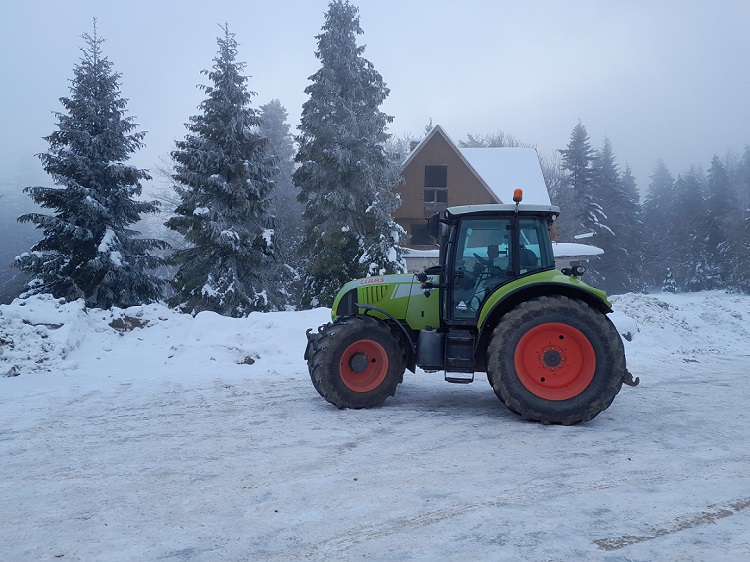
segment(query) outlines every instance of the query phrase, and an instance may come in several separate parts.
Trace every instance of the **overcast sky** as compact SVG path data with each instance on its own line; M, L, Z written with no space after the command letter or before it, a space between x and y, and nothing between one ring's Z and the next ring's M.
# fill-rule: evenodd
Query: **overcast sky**
M543 155L565 147L578 119L586 126L596 149L608 135L621 166L629 162L643 191L657 158L662 158L675 176L696 163L707 169L713 154L723 157L729 148L740 152L750 141L750 0L515 0L358 0L366 56L381 74L392 92L381 109L395 117L390 133L420 135L429 121L442 126L457 143L469 133L486 134L501 130L537 146ZM184 125L204 96L195 86L208 80L199 71L212 66L220 23L227 22L240 44L239 59L246 62L255 108L277 97L288 110L290 124L296 129L310 76L320 67L314 55L328 0L131 0L116 2L101 0L7 0L0 9L0 185L46 181L35 154L48 149L43 137L55 130L54 112L62 109L58 99L69 94L68 86L83 43L81 33L92 31L92 18L97 17L99 34L106 40L104 51L122 77L122 94L129 100L128 111L147 133L146 146L131 159L137 166L152 169L185 133Z

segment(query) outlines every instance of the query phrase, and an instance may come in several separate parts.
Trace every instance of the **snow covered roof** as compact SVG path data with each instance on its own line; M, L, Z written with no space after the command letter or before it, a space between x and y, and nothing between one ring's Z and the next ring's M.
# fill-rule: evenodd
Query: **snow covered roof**
M547 205L551 203L540 165L537 151L533 148L503 147L494 148L458 148L459 152L493 192L500 201L506 201L516 188L521 188L524 194L523 202L528 204Z
M570 243L561 243L553 242L552 245L553 249L553 253L556 258L568 258L577 257L586 258L595 257L603 254L605 250L594 246L584 244Z
M540 205L550 205L551 203L542 172L537 151L533 148L501 147L459 148L440 125L436 125L412 151L402 164L402 168L406 168L420 150L437 134L441 135L457 153L479 180L501 203L510 202L514 189L521 188L524 192L524 203Z

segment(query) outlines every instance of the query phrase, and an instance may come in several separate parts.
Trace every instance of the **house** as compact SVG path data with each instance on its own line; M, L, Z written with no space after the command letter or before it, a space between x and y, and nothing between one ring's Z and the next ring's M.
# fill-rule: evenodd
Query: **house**
M403 183L395 190L401 198L401 205L394 213L394 220L410 235L405 245L407 272L418 272L438 263L438 252L427 228L427 218L451 206L510 202L515 188L523 188L525 204L551 205L536 149L531 148L502 147L492 148L459 148L438 125L415 147L402 165ZM575 243L552 244L557 268L567 267L571 261L586 261L604 253L598 248Z
M532 148L460 148L455 145L439 124L414 148L402 166L402 175L404 182L396 191L401 199L401 206L394 212L394 218L410 237L405 245L414 249L434 248L434 243L428 234L426 218L451 206L510 202L514 189L521 188L524 192L524 203L550 205L550 200L536 150Z

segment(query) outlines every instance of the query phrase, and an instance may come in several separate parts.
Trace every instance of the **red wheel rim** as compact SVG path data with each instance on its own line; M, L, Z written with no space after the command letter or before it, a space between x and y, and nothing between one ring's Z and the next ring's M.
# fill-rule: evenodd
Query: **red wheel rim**
M389 363L386 351L380 344L372 340L359 340L348 347L343 354L340 363L340 374L342 382L350 389L356 392L369 392L378 387L386 377Z
M585 390L593 379L596 367L596 355L590 341L581 331L567 324L554 322L542 324L531 329L520 339L514 354L514 364L517 375L524 387L537 396L549 400L565 400L576 396Z

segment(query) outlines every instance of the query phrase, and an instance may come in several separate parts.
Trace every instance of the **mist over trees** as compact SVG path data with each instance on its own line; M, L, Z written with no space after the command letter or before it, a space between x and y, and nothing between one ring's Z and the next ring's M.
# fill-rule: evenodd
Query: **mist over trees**
M661 160L657 161L643 207L646 256L644 276L650 286L663 285L668 269L676 290L693 291L712 289L727 289L747 292L749 285L747 258L750 254L747 234L750 224L750 144L739 159L730 153L724 161L714 155L707 175L695 165L675 179Z
M567 147L560 150L562 179L558 189L550 190L552 201L561 207L562 215L558 224L560 240L584 242L602 248L605 254L588 264L587 280L611 293L646 290L693 291L716 289L748 291L748 258L750 247L747 234L750 227L750 146L746 147L741 158L730 153L724 161L714 155L707 175L695 165L675 179L662 160L657 160L644 201L640 204L637 186L628 165L622 172L617 164L612 143L606 137L600 150L592 148L585 126L579 122L574 128Z
M288 112L277 98L260 107L260 117L259 134L268 140L267 151L276 163L276 171L272 178L275 183L270 204L269 212L273 219L275 235L275 256L281 267L279 274L284 285L283 290L286 297L286 305L294 307L299 305L302 260L299 251L304 234L303 205L296 200L299 192L292 179L295 167L294 159L296 152L290 126L287 122Z
M235 37L224 24L212 70L203 71L211 85L201 86L206 96L164 168L156 173L168 179L159 215L156 201L142 201L142 184L151 179L150 171L126 164L132 154L144 146L144 134L127 114L127 101L120 96L120 76L102 51L103 40L96 33L83 35L85 45L61 112L56 112L57 129L46 138L50 149L38 157L55 187L20 187L34 182L22 179L0 202L0 265L15 264L0 271L0 303L21 294L46 292L69 299L83 298L90 307L126 306L163 299L184 312L212 311L231 316L246 316L249 312L329 305L342 284L354 278L403 271L403 232L392 218L399 202L392 189L400 183L400 166L419 137L407 134L397 137L387 131L392 118L379 109L390 92L381 76L363 55L358 9L347 0L331 0L317 42L318 71L311 76L296 138L288 125L289 112L277 98L255 109ZM614 294L632 291L693 291L713 289L750 292L750 144L741 152L714 156L685 170L670 170L662 160L656 160L648 186L638 186L627 162L617 160L616 139L591 140L583 122L576 123L566 145L550 155L539 155L552 202L563 209L557 228L558 240L596 245L604 250L603 256L589 262L585 280ZM469 134L460 147L534 146L498 129L490 134ZM134 230L157 220L166 231L148 237Z

